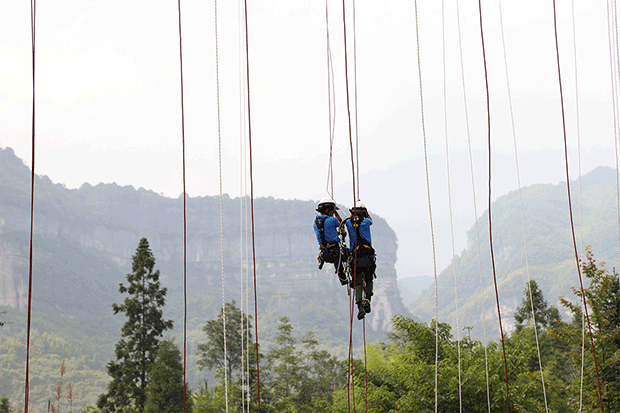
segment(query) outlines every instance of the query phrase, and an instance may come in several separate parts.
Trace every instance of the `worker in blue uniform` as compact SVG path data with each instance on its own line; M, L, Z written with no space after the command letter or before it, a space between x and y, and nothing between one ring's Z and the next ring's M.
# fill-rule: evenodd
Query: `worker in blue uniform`
M372 244L370 228L372 224L372 219L364 203L358 200L354 208L349 210L351 215L343 221L342 225L346 226L347 231L349 235L349 274L355 287L355 298L358 309L358 319L360 320L364 318L366 314L371 312L371 298L373 294L373 282L376 277L375 273L376 267L376 254Z
M347 285L347 279L345 266L346 260L346 255L340 248L339 228L342 221L337 211L339 208L333 199L329 198L323 198L319 202L316 210L318 214L314 222L314 229L320 250L318 258L320 270L325 262L334 264L335 270L341 285Z

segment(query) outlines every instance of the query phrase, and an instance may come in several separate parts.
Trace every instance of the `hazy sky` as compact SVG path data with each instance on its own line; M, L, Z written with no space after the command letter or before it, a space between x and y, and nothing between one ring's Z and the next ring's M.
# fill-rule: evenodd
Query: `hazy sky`
M72 188L101 182L142 187L176 198L182 191L179 52L177 2L59 0L37 2L37 102L37 172ZM432 275L420 109L413 0L356 1L360 195L372 211L387 218L399 237L399 276ZM317 199L326 195L329 138L325 2L304 0L248 0L248 13L255 195L291 199ZM551 0L502 1L502 9L523 185L564 181L562 132ZM188 192L191 196L215 195L219 192L214 23L214 2L182 0L185 103ZM575 0L583 172L600 165L615 166L606 2L601 0ZM439 270L448 265L452 255L448 209L442 59L442 14L439 0L418 0L422 69L432 197ZM22 159L30 159L31 84L30 2L0 0L0 147L11 146ZM465 247L465 232L474 221L459 55L455 0L445 0L447 110L453 211L457 254ZM223 144L224 192L237 197L240 192L239 8L236 1L218 2L221 133ZM497 0L482 0L492 109L493 199L517 188ZM487 172L485 96L477 0L459 1L466 84L479 216L486 208ZM351 207L353 201L344 76L342 2L329 0L330 34L336 81L336 127L334 162L337 201ZM558 2L559 31L572 175L577 177L574 57L570 1ZM353 80L351 1L347 0L350 76Z

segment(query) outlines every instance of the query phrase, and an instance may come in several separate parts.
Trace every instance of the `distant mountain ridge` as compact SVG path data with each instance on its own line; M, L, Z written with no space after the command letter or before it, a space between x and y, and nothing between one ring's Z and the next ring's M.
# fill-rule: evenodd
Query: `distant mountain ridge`
M152 191L113 184L83 185L78 189L68 189L44 176L37 176L35 181L34 288L33 296L34 324L41 334L57 322L46 321L44 316L57 317L65 325L54 332L63 335L63 330L72 331L68 341L97 350L101 367L113 357L113 345L119 336L121 319L112 315L111 304L123 299L117 288L131 269L131 258L142 235L148 239L168 293L164 316L175 321L173 335L180 336L183 323L183 200L167 198ZM314 331L321 345L344 357L349 338L349 298L329 265L319 272L316 259L318 248L312 227L316 206L314 201L284 200L261 198L254 200L259 333L262 345L272 340L279 317L288 316L297 332ZM187 198L188 353L188 381L195 386L205 376L195 367L195 347L206 339L200 329L206 321L215 317L222 304L222 279L220 257L220 225L219 196ZM0 149L0 310L10 310L3 319L21 320L27 302L30 202L30 171L10 148ZM397 243L395 234L384 219L373 214L373 243L379 256L373 310L367 317L366 334L369 341L383 339L394 315L407 312L398 293L395 268ZM238 305L246 298L240 295L241 271L248 275L250 308L253 316L252 270L251 244L241 237L241 199L223 196L224 219L224 269L226 301L236 300ZM2 334L17 335L26 327L21 321L2 327ZM361 340L361 323L355 325L355 340ZM249 256L240 254L242 247L250 246Z
M525 239L528 255L530 278L536 280L549 303L557 305L559 295L574 299L570 288L579 284L571 232L566 183L556 185L540 184L522 189L525 230ZM489 339L497 340L499 331L489 247L488 210L478 220L480 239L482 281L484 288L484 313L482 309L480 271L476 230L475 226L468 231L468 245L466 250L447 268L438 275L438 287L439 317L441 322L448 322L456 328L457 314L454 301L455 293L453 267L456 263L459 326L473 326L472 337L480 339L483 333L483 313ZM582 177L581 183L583 228L580 224L579 180L571 181L571 199L578 249L580 244L580 233L583 229L583 246L591 245L598 261L605 261L609 269L618 266L618 216L616 186L616 170L608 167L599 167ZM527 276L520 205L518 191L512 191L492 204L493 243L502 319L505 331L510 331L514 323L512 314L521 301L527 280ZM412 314L424 320L434 318L435 289L433 284L422 293L412 308Z
M130 270L130 260L141 235L148 238L167 286L170 290L169 302L175 302L182 277L182 199L165 198L152 191L113 184L84 185L76 190L70 190L44 176L35 178L35 280L40 287L47 281L41 274L62 283L67 274L55 273L61 263L54 263L56 249L63 245L67 254L73 253L93 262L86 265L77 263L70 273L76 276L74 287L96 288L100 296L101 310L109 312L109 303L118 300L117 285L124 280L124 274ZM331 270L317 271L316 256L318 249L312 227L315 205L313 201L287 201L270 198L255 199L256 246L260 312L279 314L282 309L292 310L287 302L293 300L299 308L314 302L321 308L335 308L340 313L348 314L348 301ZM29 227L30 171L9 147L0 151L0 253L3 258L0 270L0 305L24 309L26 297L24 287L27 274L27 242ZM214 291L209 287L221 284L219 196L188 197L188 278L192 293L206 292L221 297L220 289ZM389 328L389 317L405 309L397 293L395 267L397 241L395 234L381 217L374 216L373 239L379 254L377 292L374 311L368 318L371 329L380 333ZM240 222L240 199L223 198L226 287L231 297L239 300ZM54 306L54 301L63 302L70 301L70 294L63 294L59 288L51 288L55 295L46 298L35 290L34 306L41 311ZM96 267L80 281L76 274L90 266ZM300 290L312 291L305 303L299 302ZM287 314L294 323L305 322L296 312ZM100 305L89 298L80 303L92 307ZM324 302L326 290L334 295L329 304ZM73 259L62 263L72 265Z

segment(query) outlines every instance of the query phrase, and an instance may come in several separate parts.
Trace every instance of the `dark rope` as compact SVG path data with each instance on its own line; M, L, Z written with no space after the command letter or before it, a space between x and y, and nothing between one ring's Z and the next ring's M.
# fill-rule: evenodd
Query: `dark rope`
M29 367L30 349L31 327L32 300L33 282L33 243L34 221L34 196L35 174L35 43L36 9L36 0L31 0L31 31L32 53L32 138L31 177L31 191L30 214L30 230L29 253L29 275L28 298L27 331L26 360L25 385L25 391L24 412L28 413L29 399Z
M344 52L345 79L347 102L348 124L352 171L353 207L353 214L356 214L357 209L356 202L356 175L353 144L351 116L348 71L347 38L346 19L346 13L345 0L342 1L343 11ZM353 340L352 336L353 314L353 307L350 316L349 352L348 387L348 407L350 412L351 407L350 384ZM353 300L355 300L355 291L357 275L357 235L354 242L353 288ZM353 400L353 411L355 412L355 403ZM355 389L353 385L353 399Z
M591 325L589 318L580 265L575 233L571 199L568 155L566 127L564 103L562 83L557 24L557 17L555 0L553 2L554 29L558 74L559 88L561 108L563 131L565 162L567 185L568 203L572 237L575 257L578 271L583 304L587 320L597 379L599 401L601 413L603 412L602 390L600 380L598 366Z
M187 224L186 191L186 172L185 149L184 114L184 99L183 76L182 34L181 17L181 0L178 0L179 32L180 69L181 110L182 142L182 166L183 170L182 174L183 188L183 280L184 302L183 348L183 387L184 391L183 400L183 412L186 413L187 385L186 377L187 351L187 272Z
M254 198L253 187L253 174L252 151L251 118L250 93L250 83L248 33L247 4L247 0L244 0L245 37L246 65L247 96L248 116L248 138L249 160L250 190L251 219L252 239L253 271L254 290L255 330L255 341L257 372L257 387L258 407L259 413L261 410L260 383L259 343L258 334L258 320L257 297L256 255L255 238Z
M482 51L484 66L486 93L486 97L488 132L488 209L490 250L493 276L495 291L498 315L500 333L503 355L505 372L506 390L506 411L509 412L509 386L507 362L501 314L495 266L493 245L491 207L492 202L491 191L492 186L491 183L492 170L491 165L492 156L491 147L491 127L490 104L490 98L488 78L488 73L484 37L481 0L478 0L479 6L480 31L481 35Z
M364 352L364 356L365 378L365 408L366 408L365 412L368 413L368 383L367 362L366 340L365 318L364 317L363 324L363 332Z

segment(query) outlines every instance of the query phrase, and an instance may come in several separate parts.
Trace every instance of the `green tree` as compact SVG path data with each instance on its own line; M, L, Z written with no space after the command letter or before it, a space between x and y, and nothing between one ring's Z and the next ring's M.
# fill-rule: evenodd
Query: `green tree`
M150 379L150 371L155 361L163 332L173 328L173 321L163 319L163 310L167 289L161 287L159 280L160 270L154 271L155 259L146 238L141 238L132 263L132 273L127 274L128 287L120 283L119 292L129 294L122 304L112 304L114 314L124 313L127 319L121 330L121 339L116 345L115 351L116 361L110 361L107 366L108 373L111 377L107 393L100 395L96 405L105 412L114 412L123 407L134 405L142 412L146 401L146 389Z
M245 369L249 367L249 379L238 377L236 381L231 381L228 387L229 410L234 412L239 411L246 411L249 402L249 412L258 412L258 390L255 346L251 345L246 359L249 359L249 366L244 365ZM193 413L219 413L226 410L226 400L225 387L223 383L210 387L205 379L204 385L200 385L194 399ZM264 390L261 390L262 406L265 406ZM248 390L244 390L242 386L248 386L250 394L248 394ZM221 369L215 377L221 376ZM261 382L262 389L265 389L264 382ZM259 358L263 359L262 353Z
M302 358L305 362L302 368L305 374L302 377L299 395L300 406L304 406L305 410L298 410L317 413L322 412L332 412L333 400L333 392L345 386L347 377L346 373L347 361L340 361L325 350L318 350L318 343L313 332L310 330L300 342L304 345Z
M10 406L9 400L6 395L3 395L0 399L0 413L13 413L13 411Z
M620 411L620 345L620 279L615 270L610 274L605 268L605 262L596 263L591 247L586 247L586 258L581 264L583 275L591 281L588 288L584 290L590 316L602 391L604 407L606 411ZM594 410L599 408L599 395L593 353L589 344L590 337L586 327L585 336L582 327L582 317L581 304L583 296L580 289L573 288L573 292L578 299L576 304L560 296L561 303L570 310L573 315L573 321L569 323L561 323L551 331L555 336L564 341L572 347L571 353L575 370L579 371L581 364L581 341L585 339L586 362L584 368L584 403ZM578 372L568 389L574 394L579 391L580 375Z
M300 394L302 383L306 377L306 372L302 363L301 352L295 348L297 341L292 335L293 328L288 317L280 317L280 323L277 328L277 334L275 338L276 346L267 353L266 358L267 362L265 367L266 385L269 390L272 407L275 411L297 411L296 406L300 404L297 398Z
M207 336L207 343L198 344L198 366L202 369L207 368L211 370L218 370L224 367L224 340L223 323L224 309L226 317L226 355L228 374L232 381L234 372L240 372L242 364L246 364L243 360L245 338L249 339L249 347L253 346L252 341L252 333L248 334L248 325L251 332L252 326L252 317L245 314L237 307L234 300L223 307L215 319L207 321L203 329ZM242 324L244 331L242 338Z
M180 413L184 412L183 406L184 402L184 398L183 365L180 351L176 345L170 340L164 340L160 345L155 363L150 371L150 381L147 387L145 413L157 413L161 412L174 413ZM185 413L192 413L192 400L191 393L188 389L187 396Z
M517 323L516 328L517 332L521 330L524 326L524 321L527 325L532 319L532 306L534 309L534 313L537 329L546 328L554 323L554 320L560 321L560 315L557 307L549 305L535 280L530 280L524 289L523 296L521 303L517 308L515 312L514 317Z

